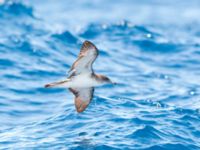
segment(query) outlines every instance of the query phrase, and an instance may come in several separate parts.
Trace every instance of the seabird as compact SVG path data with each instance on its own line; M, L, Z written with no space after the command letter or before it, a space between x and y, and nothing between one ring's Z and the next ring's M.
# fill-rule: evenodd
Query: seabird
M91 101L93 97L94 89L94 87L99 86L106 84L115 84L107 77L103 75L97 74L95 74L92 66L97 57L99 53L97 48L96 47L93 43L89 41L85 41L82 45L79 55L77 59L73 64L70 70L69 71L69 76L66 80L50 83L45 85L46 88L55 87L63 87L67 88L74 94L75 98L75 104L76 110L78 113L82 112L87 108Z

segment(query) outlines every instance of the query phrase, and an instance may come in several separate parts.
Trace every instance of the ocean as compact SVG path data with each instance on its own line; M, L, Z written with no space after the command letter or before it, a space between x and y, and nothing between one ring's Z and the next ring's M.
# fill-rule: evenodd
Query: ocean
M61 0L57 1L51 0L42 1L38 0L24 1L0 0L0 109L0 149L33 150L40 149L65 150L200 150L200 144L200 19L200 0L176 0L170 1L151 0L147 1L143 0L92 0ZM115 85L107 85L95 88L94 98L88 108L82 113L78 114L75 109L74 102L74 96L67 89L59 88L45 89L44 84L64 79L68 76L68 71L79 53L81 45L87 39L95 44L101 53L94 64L94 72L105 75L119 84Z

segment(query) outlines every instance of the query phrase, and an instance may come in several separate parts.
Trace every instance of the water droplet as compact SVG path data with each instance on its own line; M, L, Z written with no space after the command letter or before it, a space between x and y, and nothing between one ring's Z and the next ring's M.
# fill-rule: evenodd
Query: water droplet
M146 102L149 103L152 101L149 99L147 99Z
M164 79L169 79L169 76L168 75L164 75Z
M146 36L147 38L151 38L152 36L149 32Z
M194 95L196 93L194 91L190 91L189 93L190 95Z
M103 24L102 27L103 29L107 29L107 25L105 24Z

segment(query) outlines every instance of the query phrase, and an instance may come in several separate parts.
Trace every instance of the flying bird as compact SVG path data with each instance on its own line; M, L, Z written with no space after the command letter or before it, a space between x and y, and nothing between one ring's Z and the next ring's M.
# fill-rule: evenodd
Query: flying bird
M69 76L66 80L50 83L45 85L46 88L55 87L63 87L67 88L74 94L75 98L75 104L76 110L78 113L82 112L87 108L91 101L92 100L94 91L94 87L99 86L106 84L115 84L107 77L106 76L94 73L93 66L94 61L95 61L99 53L97 48L96 47L93 43L89 41L85 41L82 45L79 55L76 61L74 62L69 71Z

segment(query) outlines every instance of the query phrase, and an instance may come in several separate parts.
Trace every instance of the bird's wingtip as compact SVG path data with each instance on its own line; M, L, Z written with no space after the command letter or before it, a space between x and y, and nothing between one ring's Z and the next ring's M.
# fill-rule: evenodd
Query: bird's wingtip
M88 40L86 40L82 43L92 43Z
M96 47L91 41L87 40L86 39L83 43L84 46L87 47L92 46L96 48Z

